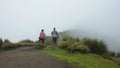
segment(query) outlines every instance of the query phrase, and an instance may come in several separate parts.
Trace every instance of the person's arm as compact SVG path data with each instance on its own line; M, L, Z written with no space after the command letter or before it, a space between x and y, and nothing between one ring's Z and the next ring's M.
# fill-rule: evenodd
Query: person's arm
M40 39L41 32L39 35L39 41Z
M58 39L58 32L56 30L57 37Z
M51 35L53 35L53 31L52 30Z

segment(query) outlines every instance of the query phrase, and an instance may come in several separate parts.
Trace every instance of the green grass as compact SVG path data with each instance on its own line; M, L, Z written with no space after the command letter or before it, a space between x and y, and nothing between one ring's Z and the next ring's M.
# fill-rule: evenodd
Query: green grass
M120 68L120 66L119 65L115 63L110 60L104 59L103 57L93 54L88 54L76 53L72 53L74 54L67 52L69 51L64 50L59 48L53 49L49 46L50 47L46 47L43 51L43 53L45 53L52 56L56 57L62 60L66 61L71 64L72 64L74 68Z

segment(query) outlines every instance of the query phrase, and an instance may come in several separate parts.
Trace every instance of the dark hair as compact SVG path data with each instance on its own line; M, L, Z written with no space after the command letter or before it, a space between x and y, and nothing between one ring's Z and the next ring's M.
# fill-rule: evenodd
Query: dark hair
M40 30L43 32L44 30L45 29Z
M56 30L55 26L54 29L55 30Z

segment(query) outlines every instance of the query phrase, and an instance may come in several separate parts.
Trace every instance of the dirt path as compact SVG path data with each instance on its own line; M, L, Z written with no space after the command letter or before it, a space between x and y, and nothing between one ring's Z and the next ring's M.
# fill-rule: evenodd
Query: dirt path
M70 65L65 62L58 59L54 57L49 56L45 54L41 53L40 48L39 50L34 48L35 47L22 47L15 50L13 50L2 52L0 54L0 68L72 68L71 65Z

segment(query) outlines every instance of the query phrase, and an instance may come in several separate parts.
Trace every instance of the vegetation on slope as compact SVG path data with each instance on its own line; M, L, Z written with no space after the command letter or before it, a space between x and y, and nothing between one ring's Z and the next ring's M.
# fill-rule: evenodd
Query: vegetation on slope
M52 46L49 46L45 48L43 52L49 55L56 57L60 59L68 62L73 65L74 68L119 68L120 66L119 65L115 63L111 60L104 59L104 58L98 55L94 54L86 53L88 54L81 53L75 52L77 53L70 53L69 51L59 48L57 48L53 50L51 47Z

